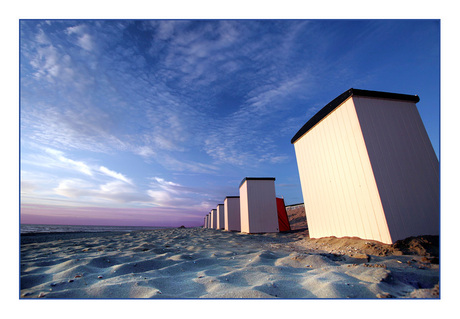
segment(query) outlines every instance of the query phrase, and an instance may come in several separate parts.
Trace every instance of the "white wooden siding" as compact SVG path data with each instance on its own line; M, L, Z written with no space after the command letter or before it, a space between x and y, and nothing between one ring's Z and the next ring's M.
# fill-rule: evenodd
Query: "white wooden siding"
M217 229L217 211L216 209L212 209L211 212L211 228L216 229Z
M279 232L279 229L276 202L276 195L275 191L274 180L246 180L240 187L240 203L241 225L241 232L252 233Z
M225 226L225 230L230 231L241 231L240 205L240 198L234 197L227 197L224 201L224 212Z
M217 207L217 229L224 229L225 225L224 214L224 205L222 204L218 204Z
M391 239L369 159L352 98L349 98L342 104L294 143L310 235L313 238L332 236L340 237L353 236L380 241L386 243L391 243Z
M241 232L249 233L249 220L248 203L247 205L248 200L247 187L247 183L243 183L240 187L239 189L240 197L240 216L241 228Z
M407 237L421 235L439 235L439 163L414 102L410 102L361 97L353 97L355 106L372 166L391 236L393 242Z

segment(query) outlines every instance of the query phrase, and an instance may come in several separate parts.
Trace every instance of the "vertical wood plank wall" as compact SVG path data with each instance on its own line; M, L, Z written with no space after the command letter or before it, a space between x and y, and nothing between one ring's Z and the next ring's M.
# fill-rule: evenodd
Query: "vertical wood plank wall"
M439 235L439 163L414 102L389 100L356 96L353 99L378 188L393 242L407 237L421 235Z
M217 211L216 209L212 209L211 212L211 228L216 229L217 229Z
M230 231L241 231L240 205L240 198L236 197L226 197L224 201L224 212L225 226L225 230Z
M274 180L246 180L240 188L240 200L241 222L241 231L250 233L279 232L278 218L276 204L276 197Z
M250 233L249 220L248 203L248 199L247 184L246 182L241 185L239 189L240 197L240 216L241 228L241 232Z
M313 238L332 236L342 237L347 236L353 236L380 241L386 243L391 243L391 238L380 199L376 183L353 101L351 97L321 121L306 134L294 143L302 190L310 235Z
M217 229L224 229L225 225L224 214L224 204L218 204L217 207Z

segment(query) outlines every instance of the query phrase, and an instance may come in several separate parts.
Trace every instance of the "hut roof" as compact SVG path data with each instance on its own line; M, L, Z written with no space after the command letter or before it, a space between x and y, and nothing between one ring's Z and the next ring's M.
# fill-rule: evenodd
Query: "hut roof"
M240 188L246 180L275 180L275 177L245 177L241 182L239 186Z
M357 96L361 96L379 98L401 100L411 101L417 103L421 99L416 95L408 95L404 94L375 91L364 90L351 88L340 95L332 101L325 106L305 123L303 127L297 132L291 140L292 145L301 137L311 129L324 118L333 111L350 97L355 95Z

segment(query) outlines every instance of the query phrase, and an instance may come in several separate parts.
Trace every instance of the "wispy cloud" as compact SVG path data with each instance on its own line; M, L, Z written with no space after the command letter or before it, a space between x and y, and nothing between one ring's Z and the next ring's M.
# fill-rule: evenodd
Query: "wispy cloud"
M37 74L46 77L53 85L41 84L40 91L32 84L33 80L25 78L22 101L22 133L23 139L61 149L111 153L125 151L144 157L146 160L155 159L161 164L165 152L187 152L192 147L199 147L198 132L206 116L193 106L189 105L186 97L187 91L182 94L177 90L167 86L153 75L167 72L164 64L156 70L146 67L145 60L148 54L134 48L142 43L124 43L121 39L119 33L113 32L112 28L101 28L98 34L94 32L95 25L90 26L94 31L90 34L90 28L83 22L76 25L69 26L50 34L44 33L45 26L39 24L34 32L41 43L24 41L23 54ZM89 51L94 48L93 44L98 42L100 48L112 47L111 51L105 51L100 55L104 58L96 59L96 55L88 55L82 61L81 52L56 41L58 31L63 33L63 38ZM127 22L111 25L121 32L132 23ZM68 70L66 77L61 70ZM166 165L170 170L175 168L171 165ZM42 99L42 95L53 98ZM61 93L66 99L60 98ZM168 26L164 31L166 36Z
M29 168L37 165L45 170L41 173L32 173L23 168L21 180L21 194L22 202L36 202L49 203L54 201L59 205L59 200L68 199L70 205L74 206L71 202L82 202L88 205L107 205L116 204L123 207L159 207L184 209L188 207L195 209L207 209L211 204L208 199L210 195L202 188L187 187L175 182L156 177L150 179L147 188L141 188L135 184L133 180L125 174L113 170L103 165L90 164L80 160L72 159L62 151L45 147L42 155L25 155L22 165ZM197 163L179 163L172 160L171 165L176 167L176 170L191 172L210 172L217 168L201 166Z
M84 201L88 204L117 203L121 205L126 204L143 204L149 202L149 197L141 193L136 188L121 181L113 181L103 184L94 183L79 179L66 179L59 182L59 185L54 190L55 194L74 200Z
M24 200L34 199L36 195L51 199L56 198L63 197L74 200L82 200L88 203L114 202L128 204L144 205L150 203L150 197L148 196L134 184L133 180L124 174L110 169L105 166L85 163L84 161L71 159L64 152L54 149L46 148L42 155L33 154L24 156L21 180L22 186L21 193ZM30 173L30 169L37 166L41 168L42 173Z
M217 172L221 168L217 165L204 163L196 161L190 160L182 160L167 154L163 154L163 160L161 164L168 169L179 172L186 172L208 174L213 174Z
M151 178L150 188L146 193L151 197L152 203L161 207L189 208L198 209L205 209L209 208L211 204L203 198L207 194L203 194L202 190L188 187L157 177Z
M88 33L87 28L85 25L78 25L76 26L68 27L65 31L67 34L72 35L76 35L77 37L77 44L85 50L88 51L92 51L94 47L94 42L91 35Z
M278 163L282 162L287 158L278 149L275 141L284 128L283 124L287 123L288 119L287 115L284 111L285 106L279 101L290 94L294 94L299 87L303 79L298 78L293 80L289 80L277 86L273 85L259 88L249 93L249 98L234 112L228 115L219 122L213 125L213 129L205 140L204 148L208 155L212 157L219 163L228 163L240 166L257 166L261 163Z
M88 21L54 23L54 29L46 24L23 23L34 41L22 41L23 68L30 68L34 77L24 77L22 94L21 117L22 137L24 141L44 145L50 158L42 157L42 162L68 171L52 189L54 196L76 200L114 202L136 205L149 205L165 207L209 207L212 196L202 189L193 189L159 178L151 180L147 188L142 189L127 175L96 160L91 162L67 155L80 151L111 154L130 153L178 174L199 174L216 175L226 165L241 168L284 163L288 157L280 151L275 138L282 129L282 122L287 119L285 99L303 89L312 76L303 68L279 69L279 65L289 64L289 53L296 41L284 35L298 32L304 27L302 23L284 26L271 33L265 30L271 26L264 21L243 23L236 21L113 21L100 24Z
M62 163L64 164L68 164L69 167L77 169L80 172L89 176L93 176L93 174L92 170L88 165L81 161L76 161L63 156L63 152L54 149L46 148L46 152L50 154L56 158Z
M112 177L116 179L132 185L133 183L132 181L122 174L111 170L103 166L99 166L99 171L108 176Z
M296 69L294 65L290 72L277 72L276 64L289 62L288 52L293 44L292 38L285 40L282 33L256 39L249 36L249 28L263 28L256 23L241 25L235 22L225 21L217 28L199 28L176 39L179 48L169 53L169 61L173 60L180 64L185 77L178 78L179 85L183 81L195 88L195 92L201 92L208 95L211 105L210 112L216 112L216 117L202 128L204 132L202 148L217 164L225 163L240 166L256 166L262 163L279 163L285 159L277 148L274 138L282 128L282 122L288 119L286 111L291 107L285 104L286 98L308 87L312 81L312 74L303 68ZM233 88L231 98L238 102L227 106L226 112L222 112L219 97L219 90L226 91L231 84ZM203 92L209 87L198 85L206 80L217 88L210 92ZM305 24L299 24L292 28L297 32ZM192 75L197 82L183 80ZM227 77L229 70L231 68L231 77ZM202 69L195 69L198 64ZM207 43L211 37L214 41ZM272 45L278 41L280 45ZM288 29L285 34L290 34Z

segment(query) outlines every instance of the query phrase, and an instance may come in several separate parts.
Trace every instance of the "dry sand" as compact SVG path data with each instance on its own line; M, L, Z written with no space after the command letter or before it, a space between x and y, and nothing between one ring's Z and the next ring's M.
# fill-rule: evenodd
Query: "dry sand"
M439 298L439 237L425 237L412 239L392 245L385 245L375 242L353 238L335 238L309 239L306 228L287 233L267 234L246 234L199 228L179 228L125 233L72 233L21 235L21 265L20 294L22 298L367 298Z

